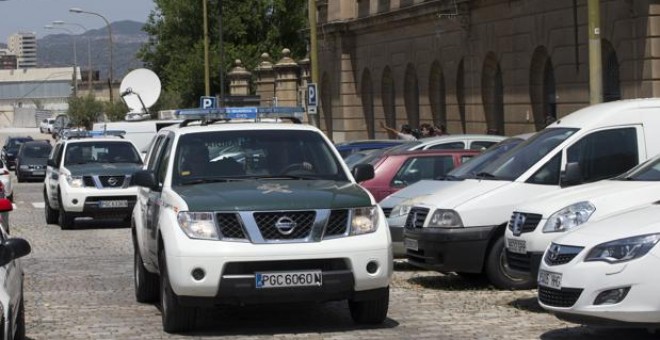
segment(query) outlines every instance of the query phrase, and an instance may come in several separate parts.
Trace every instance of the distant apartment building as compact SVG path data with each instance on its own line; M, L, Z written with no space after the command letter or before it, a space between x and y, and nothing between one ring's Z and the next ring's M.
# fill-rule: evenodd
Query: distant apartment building
M8 46L10 53L15 55L18 63L17 68L33 68L37 66L37 43L36 34L33 32L20 32L15 34L14 34L9 37Z

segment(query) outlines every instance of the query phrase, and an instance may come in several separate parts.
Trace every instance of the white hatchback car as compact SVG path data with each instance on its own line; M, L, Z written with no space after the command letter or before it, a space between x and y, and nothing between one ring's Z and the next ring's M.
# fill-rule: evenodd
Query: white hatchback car
M44 118L40 123L39 128L41 133L48 133L48 134L52 133L53 127L54 121L55 123L55 118Z
M0 181L2 184L4 193L4 197L8 198L9 200L13 201L13 190L10 171L9 170L6 165L1 159L0 162Z
M655 269L660 267L660 248L656 246L660 238L660 205L654 204L642 206L597 222L589 223L555 240L545 252L538 275L538 299L541 306L550 311L563 320L583 324L656 328L660 323L660 292L657 284L660 280L660 272Z

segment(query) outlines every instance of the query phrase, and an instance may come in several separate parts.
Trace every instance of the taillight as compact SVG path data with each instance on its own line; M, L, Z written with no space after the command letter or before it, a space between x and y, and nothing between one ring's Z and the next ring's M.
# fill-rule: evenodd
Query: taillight
M8 170L3 170L3 173L1 174L5 175L9 175L10 174Z

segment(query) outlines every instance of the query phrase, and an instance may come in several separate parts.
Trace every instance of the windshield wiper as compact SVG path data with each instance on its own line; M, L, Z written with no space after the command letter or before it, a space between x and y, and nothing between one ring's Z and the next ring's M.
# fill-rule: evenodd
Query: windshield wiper
M453 181L457 181L464 180L462 179L464 178L453 175L444 175L446 176L441 176L437 178L436 179L436 180Z
M318 177L310 176L290 175L272 175L270 176L255 176L255 179L259 180L266 179L264 180L281 179L304 180L311 180L318 179Z
M485 178L494 179L496 178L496 176L490 173L486 172L480 172L476 174L477 179L478 178L485 179Z
M190 185L206 183L230 182L233 181L241 181L245 179L239 178L235 178L223 177L221 178L198 178L190 179L181 183L183 185Z

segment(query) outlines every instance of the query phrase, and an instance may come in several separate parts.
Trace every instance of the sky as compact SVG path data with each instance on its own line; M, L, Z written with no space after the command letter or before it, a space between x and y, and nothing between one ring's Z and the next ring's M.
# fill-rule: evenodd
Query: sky
M68 32L60 29L53 30L45 29L44 26L49 24L53 21L60 20L70 23L75 23L83 26L88 30L101 28L107 26L102 18L94 15L70 13L68 9L76 7L89 12L95 12L103 16L110 22L129 20L146 23L149 13L155 8L153 0L0 0L0 43L7 43L9 36L20 31L36 32L38 39L50 34L60 34ZM82 33L82 29L77 26L65 25L66 28L77 33Z

